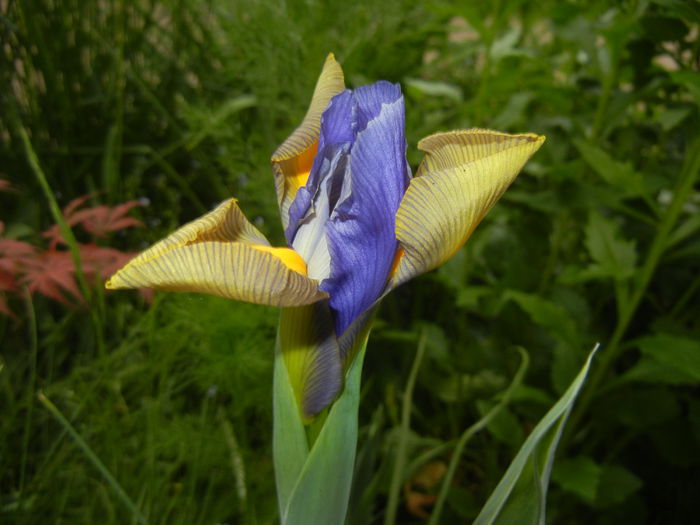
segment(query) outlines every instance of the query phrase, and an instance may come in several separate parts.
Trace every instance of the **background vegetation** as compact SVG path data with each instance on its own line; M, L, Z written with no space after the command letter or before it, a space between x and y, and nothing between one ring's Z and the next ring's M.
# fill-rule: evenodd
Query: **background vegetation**
M443 523L464 523L473 518L526 435L571 380L596 340L603 345L558 453L549 502L551 523L692 523L700 484L700 194L699 190L700 6L695 0L429 2L387 1L0 0L0 260L0 489L0 520L4 523L133 523L121 489L153 524L275 523L276 512L270 454L272 353L276 310L197 295L157 294L151 303L132 292L103 294L99 282L121 254L137 251L233 194L268 237L282 241L268 157L301 119L325 55L334 50L352 87L384 78L401 83L406 99L409 162L418 166L417 139L436 131L477 126L545 134L548 141L468 243L446 266L401 288L385 300L368 349L363 389L360 481L352 509L352 524L383 522L406 381L422 330L428 342L411 398L411 433L398 523L421 523L427 515L457 437L495 402L517 369L519 345L532 357L528 375L506 411L466 446L443 515ZM85 194L87 215L68 217L77 238L71 255L62 235L41 235L55 223L40 172L61 208ZM73 255L82 255L84 273L76 273ZM138 218L145 228L119 222L126 217Z

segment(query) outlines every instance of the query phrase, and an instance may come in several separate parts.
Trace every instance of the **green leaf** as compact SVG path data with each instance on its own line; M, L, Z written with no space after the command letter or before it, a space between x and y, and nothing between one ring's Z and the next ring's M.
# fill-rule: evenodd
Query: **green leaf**
M562 461L556 465L552 474L552 478L562 489L575 494L590 505L599 508L605 508L621 503L640 488L642 484L639 478L620 465L603 465L599 464L589 457L581 456Z
M335 524L342 525L345 519L352 480L357 441L361 372L366 344L363 344L349 369L342 394L332 405L325 423L311 449L295 484L286 501L281 517L282 525Z
M631 385L627 388L611 392L606 396L604 402L597 404L596 415L600 421L606 420L618 425L622 424L636 431L643 431L657 425L664 424L678 417L681 413L682 409L676 397L669 388L663 387L635 385Z
M433 97L445 97L457 103L461 103L463 99L463 95L461 89L456 85L443 82L429 81L417 78L405 78L404 83L407 87L409 92L414 92Z
M537 295L524 293L516 291L508 291L505 296L515 301L532 319L537 324L549 330L554 337L563 342L573 344L578 341L578 331L575 322L562 307L549 300Z
M700 343L696 340L668 334L658 334L641 339L638 344L642 354L650 357L660 364L676 370L681 377L691 375L696 381L700 382Z
M562 489L575 494L587 503L592 505L596 500L602 469L591 457L581 456L580 457L568 458L562 461L558 462L553 471L552 478Z
M630 164L621 162L616 160L602 149L581 140L574 140L575 145L586 162L606 183L622 191L624 197L632 197L641 195L646 193L643 176L634 170Z
M700 382L700 343L693 339L662 333L640 339L637 343L642 355L638 362L620 377L619 383L634 382L640 382L676 385L692 385Z
M556 392L561 395L568 387L572 380L577 374L580 361L580 357L577 349L570 345L559 343L553 348L552 359L552 363L550 371L551 383Z
M508 291L504 297L513 299L530 316L533 321L547 330L548 334L554 338L557 343L554 347L553 356L553 364L551 370L552 382L556 390L560 394L564 392L578 371L580 359L578 348L579 344L579 330L573 318L558 304L548 299L532 294L528 294L516 291Z
M517 417L507 407L503 407L491 420L487 426L490 433L499 441L508 445L512 446L514 450L524 437L521 425ZM477 407L482 417L489 413L495 404L484 401L477 401Z
M611 506L622 502L639 489L642 485L641 480L626 469L618 465L607 465L603 467L597 492L596 507L602 508Z
M683 86L693 98L696 104L700 103L700 73L696 71L686 70L682 70L670 73L670 74L673 81Z
M677 385L690 385L698 383L694 376L683 371L679 371L675 366L664 364L644 355L635 365L620 377L617 384L623 384L629 382L638 382Z
M511 56L520 56L528 53L523 49L517 48L517 44L522 34L522 28L519 26L513 26L508 29L498 38L492 43L489 53L493 61L497 62L506 57Z
M493 419L499 416L510 401L515 391L522 386L522 382L529 366L529 357L526 351L522 348L518 348L521 358L521 363L510 384L500 397L499 401L475 423L464 431L457 442L453 455L442 483L439 495L430 518L429 525L434 525L440 522L442 509L449 493L453 492L451 488L455 473L464 449L472 436L491 423Z
M535 93L525 91L523 92L517 92L513 94L501 112L490 122L490 126L494 129L507 129L522 122L524 118L526 110L529 105L535 98Z
M683 20L696 22L700 22L700 7L697 2L682 0L654 0L653 3L664 7L666 11L669 15L675 16Z
M694 214L684 219L671 234L668 240L667 247L673 246L683 241L696 233L700 228L700 214Z
M545 524L546 493L555 451L565 423L588 372L591 361L597 349L597 346L590 354L584 366L567 391L537 425L523 445L501 480L475 520L474 525L488 525L496 523L513 525L526 524Z
M682 108L677 108L665 109L658 114L655 118L660 125L663 131L668 132L676 127L691 114L691 107L684 107Z
M273 452L277 492L279 509L281 517L288 504L291 494L308 456L308 446L304 427L288 375L283 355L280 349L278 340L275 355L273 390Z
M456 299L457 306L473 309L478 308L479 300L483 297L493 293L493 288L486 286L466 286L461 288Z
M615 222L602 216L596 212L591 212L588 223L585 229L586 237L586 245L590 255L595 263L588 268L588 272L591 277L612 277L618 280L629 279L634 273L636 264L637 254L634 242L623 239L618 226Z

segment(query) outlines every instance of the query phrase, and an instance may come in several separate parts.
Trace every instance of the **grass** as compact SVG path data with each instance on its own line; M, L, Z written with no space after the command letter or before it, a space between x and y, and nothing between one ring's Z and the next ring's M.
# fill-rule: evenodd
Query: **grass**
M90 192L92 206L140 199L149 205L131 212L148 226L128 229L98 241L104 246L138 251L230 195L273 242L282 243L269 162L270 154L302 118L323 59L332 50L343 65L349 87L384 79L400 82L406 98L408 157L414 170L423 155L414 146L421 137L437 131L477 126L545 134L548 141L463 249L444 267L394 292L384 302L367 351L361 416L364 493L354 496L353 523L420 523L406 503L410 495L396 479L397 465L415 486L424 466L448 467L460 436L492 408L519 368L516 347L526 347L531 363L523 383L450 467L451 489L441 500L443 523L473 520L523 439L575 375L595 341L602 342L596 367L570 422L555 468L549 506L552 522L692 523L700 453L698 269L700 233L697 155L700 91L700 10L695 2L521 2L368 2L169 0L86 2L75 0L6 0L0 6L0 178L9 180L17 192L0 192L1 237L40 245L44 229L60 220L59 207ZM150 305L129 292L106 294L84 281L88 303L74 309L18 289L5 295L17 318L0 316L0 521L11 523L136 523L139 512L150 524L275 523L276 509L270 457L272 353L277 315L275 310L196 295L159 294ZM427 334L420 367L412 371L420 331ZM437 498L439 483L419 489Z

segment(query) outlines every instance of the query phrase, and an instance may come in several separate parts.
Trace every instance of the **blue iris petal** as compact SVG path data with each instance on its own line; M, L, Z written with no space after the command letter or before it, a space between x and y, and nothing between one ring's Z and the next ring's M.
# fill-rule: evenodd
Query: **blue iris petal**
M349 159L350 192L348 197L335 208L326 229L331 265L331 276L320 284L320 289L330 294L330 304L335 314L336 334L341 335L358 315L370 307L383 292L389 276L398 245L395 234L395 216L409 180L404 132L404 102L399 88L384 81L355 90L354 95L357 103L358 129Z
M328 293L337 335L341 335L357 317L369 308L383 292L389 277L398 245L395 235L395 216L411 175L406 160L404 102L399 86L382 81L353 91L347 90L334 97L322 117L318 151L306 186L299 189L290 210L290 221L286 233L289 244L306 252L302 254L309 263L315 250L326 250L330 258L329 275L320 283L320 289ZM302 225L306 230L302 233L298 230Z
M295 199L290 207L288 228L285 233L289 245L291 246L295 235L302 221L308 217L310 205L318 193L321 185L330 172L344 171L347 153L354 140L355 130L355 117L356 107L351 90L345 90L334 97L322 116L318 148L306 185L298 190Z

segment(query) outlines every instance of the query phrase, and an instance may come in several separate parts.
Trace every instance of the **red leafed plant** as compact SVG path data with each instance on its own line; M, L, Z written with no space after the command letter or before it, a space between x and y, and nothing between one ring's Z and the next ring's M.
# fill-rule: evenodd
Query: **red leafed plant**
M76 281L76 269L66 243L60 233L58 226L54 225L42 234L48 241L48 246L45 250L25 242L3 238L4 224L0 221L0 314L14 316L7 302L7 295L18 293L21 285L26 285L29 293L38 293L58 302L68 305L79 305L85 301ZM108 277L136 254L96 245L94 239L105 237L111 232L142 225L140 221L127 215L130 210L141 204L137 201L130 201L113 207L102 205L85 208L85 204L91 195L75 198L63 210L63 214L70 228L80 227L91 237L91 242L78 245L82 269L87 281L93 283ZM0 186L0 191L12 188L8 183Z

